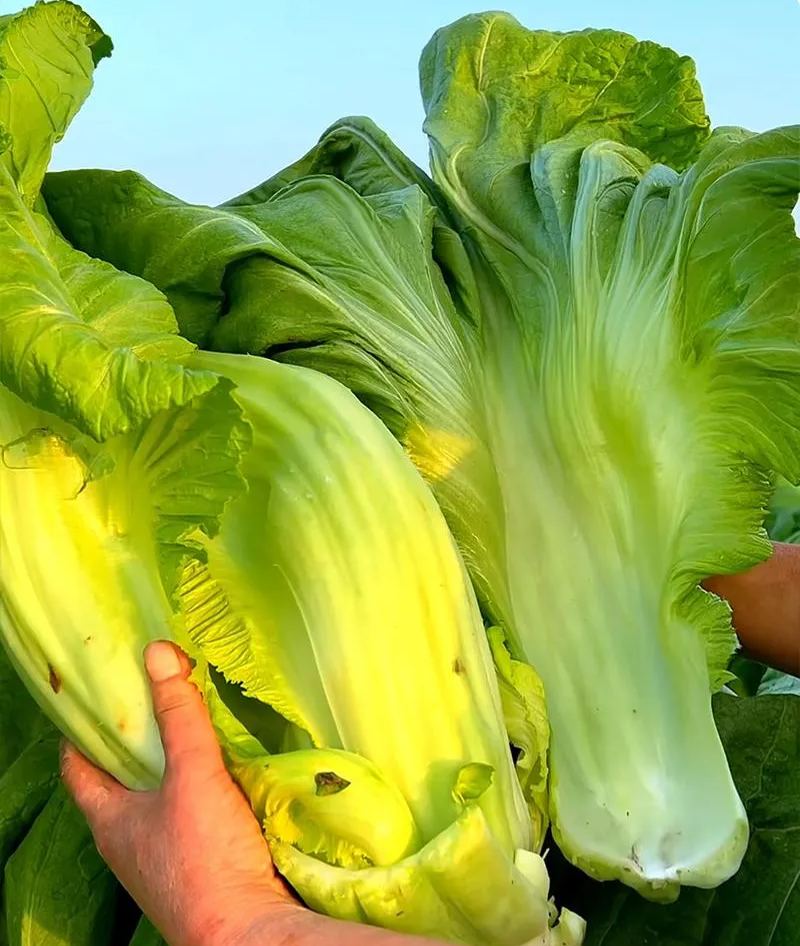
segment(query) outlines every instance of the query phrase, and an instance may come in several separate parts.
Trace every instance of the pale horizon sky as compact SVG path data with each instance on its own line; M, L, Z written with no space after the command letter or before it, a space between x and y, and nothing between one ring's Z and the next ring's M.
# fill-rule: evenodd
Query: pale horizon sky
M89 167L134 168L183 199L214 204L254 185L302 155L332 121L349 114L369 114L418 164L428 164L416 70L419 53L434 29L468 13L492 7L470 0L406 0L401 4L346 0L333 3L311 0L85 0L84 7L114 39L114 56L99 65L92 94L54 154L53 168ZM800 5L797 0L728 0L673 0L669 3L633 3L628 0L508 0L500 4L529 28L562 30L610 26L667 45L694 58L713 125L736 124L759 130L800 120ZM0 0L0 14L18 9L23 4Z

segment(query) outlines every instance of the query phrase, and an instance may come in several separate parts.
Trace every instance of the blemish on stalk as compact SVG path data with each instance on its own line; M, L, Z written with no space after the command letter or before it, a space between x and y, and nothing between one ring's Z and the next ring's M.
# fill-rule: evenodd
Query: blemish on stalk
M93 639L92 635L90 635L83 639L84 646L90 644Z
M456 657L453 662L452 667L453 672L457 675L465 674L465 668L460 658Z
M61 689L62 683L60 676L52 665L48 663L49 680L49 684L54 693L59 693Z
M24 435L7 443L0 444L0 462L9 470L22 469L36 469L40 467L39 461L42 455L46 456L48 444L53 438L53 432L47 428L34 428Z
M351 783L347 780L339 776L333 772L329 771L316 773L314 777L315 781L317 796L325 796L337 794L347 788Z

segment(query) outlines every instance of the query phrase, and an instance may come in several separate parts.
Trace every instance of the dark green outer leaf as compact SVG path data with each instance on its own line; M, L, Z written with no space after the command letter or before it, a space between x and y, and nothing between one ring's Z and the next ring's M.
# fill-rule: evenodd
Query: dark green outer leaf
M8 946L108 946L113 925L116 882L98 854L84 818L68 797L65 790L58 787L32 829L5 867L5 897Z
M737 652L731 659L728 669L732 676L727 685L736 695L744 697L751 697L756 695L767 668L764 664L748 658Z
M140 921L130 942L130 946L167 946L165 941L147 918L143 916Z
M301 260L251 223L224 210L188 205L154 186L134 172L64 172L48 175L46 188L48 207L65 235L75 246L95 248L95 255L130 273L139 275L166 293L183 336L202 346L226 307L225 282L227 268L239 261L262 255L291 269L306 270Z
M223 207L244 207L268 201L291 184L309 175L325 175L335 177L345 183L363 197L371 197L407 188L412 185L418 186L434 210L432 237L434 257L459 309L475 318L478 312L477 291L465 248L457 231L458 225L444 196L425 171L412 162L371 119L361 116L350 116L338 120L323 133L314 148L296 162L250 190L226 202Z
M28 745L0 777L0 869L44 806L55 788L58 778L58 742L55 734L48 734ZM6 719L2 719L2 727L5 735Z
M4 651L0 646L0 734L0 785L6 773L23 750L38 737L51 730L51 726L44 715L30 696L8 660ZM2 796L0 796L0 806L2 806Z
M800 927L800 700L790 695L743 699L722 695L715 698L715 715L737 786L748 810L752 832L748 852L739 873L716 890L684 889L676 903L666 906L648 902L618 883L598 884L557 863L557 857L551 861L554 875L563 872L556 895L560 903L581 913L588 920L587 946L797 946Z

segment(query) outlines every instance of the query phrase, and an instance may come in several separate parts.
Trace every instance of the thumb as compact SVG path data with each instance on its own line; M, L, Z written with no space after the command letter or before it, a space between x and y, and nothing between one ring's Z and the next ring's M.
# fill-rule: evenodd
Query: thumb
M198 689L189 679L191 668L187 657L180 648L167 641L155 641L147 646L144 656L146 669L150 679L153 707L165 753L167 778L180 774L204 779L225 772L221 751L217 742L209 716Z

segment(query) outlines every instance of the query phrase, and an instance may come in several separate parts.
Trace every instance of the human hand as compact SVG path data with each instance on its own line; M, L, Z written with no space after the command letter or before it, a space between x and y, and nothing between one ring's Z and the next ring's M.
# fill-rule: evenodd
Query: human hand
M149 645L144 658L151 683L153 705L165 751L166 773L159 791L131 792L67 744L62 755L62 778L90 825L98 850L133 898L171 946L385 946L437 946L429 940L335 920L311 912L295 900L274 869L262 831L247 802L225 768L207 710L196 687L189 682L190 666L184 654L171 644L161 641Z
M189 681L190 665L184 654L169 643L162 641L149 645L144 659L151 682L153 705L166 755L166 773L159 791L131 792L67 744L62 757L63 780L88 821L99 851L130 894L172 946L222 946L249 942L251 928L262 927L267 917L273 927L293 918L301 909L274 870L265 839L247 801L228 774L200 693Z
M773 555L766 561L744 572L731 575L712 577L703 582L704 587L728 601L733 611L733 623L742 646L747 654L755 659L791 674L800 675L800 545L773 543Z

